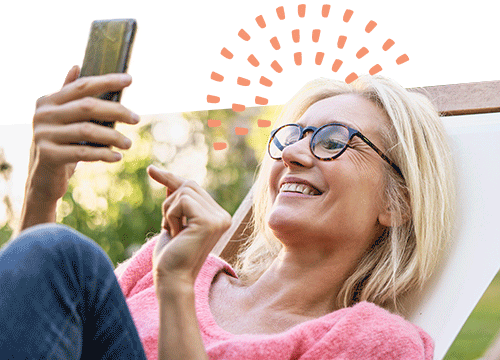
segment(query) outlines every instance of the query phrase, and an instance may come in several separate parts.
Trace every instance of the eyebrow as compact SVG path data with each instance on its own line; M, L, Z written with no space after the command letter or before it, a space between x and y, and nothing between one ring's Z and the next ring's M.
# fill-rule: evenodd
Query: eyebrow
M345 125L354 129L361 132L361 131L359 128L359 127L352 123L344 120L333 119L328 122L319 126L317 126L318 128L325 125L329 124L333 124L337 123L340 124ZM304 128L305 128L304 124L299 121L297 124Z

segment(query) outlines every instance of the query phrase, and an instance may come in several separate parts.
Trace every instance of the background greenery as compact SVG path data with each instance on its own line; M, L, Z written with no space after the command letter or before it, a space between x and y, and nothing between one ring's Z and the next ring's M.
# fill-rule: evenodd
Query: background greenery
M271 128L258 128L257 119L274 119L277 107L260 108L249 108L242 113L236 114L230 110L205 111L177 114L143 116L139 128L123 126L117 128L133 140L133 147L124 153L123 160L115 164L94 163L90 164L79 164L76 172L69 185L69 190L59 202L57 219L95 240L108 254L115 265L125 260L144 243L145 239L160 231L161 205L165 196L165 189L149 179L145 170L150 163L199 182L229 213L233 214L253 182L256 167L265 150L266 142ZM445 358L447 360L477 359L481 356L500 329L500 273L495 278L464 326ZM4 223L0 223L0 246L8 241L16 225L16 220L8 194L0 192L0 196L6 215ZM4 158L0 150L0 179L8 183L12 167ZM234 127L249 127L249 134L245 136L234 135ZM213 150L212 144L219 141L228 142L228 148L220 151ZM216 128L209 128L207 124L209 119L221 120L222 125Z

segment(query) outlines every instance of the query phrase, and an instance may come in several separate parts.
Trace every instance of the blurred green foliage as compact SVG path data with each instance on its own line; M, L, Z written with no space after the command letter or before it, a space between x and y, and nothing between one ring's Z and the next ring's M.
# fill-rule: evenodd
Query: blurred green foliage
M149 178L146 171L148 165L153 164L187 178L195 180L206 189L217 202L232 215L252 185L259 157L263 153L270 128L256 128L257 121L266 109L258 108L249 108L240 114L230 110L204 111L179 114L167 114L142 117L140 127L121 126L117 129L133 140L132 148L124 152L122 161L114 164L96 163L80 163L70 182L68 191L58 203L57 221L72 227L96 241L107 253L115 265L125 260L144 243L145 239L159 232L162 218L161 208L166 189ZM249 136L236 136L234 130L236 126L250 128ZM212 143L222 140L228 144L227 149L214 151ZM208 128L208 119L221 120L222 125L216 128Z
M495 277L460 331L454 342L445 356L444 360L466 360L479 359L490 345L500 334L500 271Z

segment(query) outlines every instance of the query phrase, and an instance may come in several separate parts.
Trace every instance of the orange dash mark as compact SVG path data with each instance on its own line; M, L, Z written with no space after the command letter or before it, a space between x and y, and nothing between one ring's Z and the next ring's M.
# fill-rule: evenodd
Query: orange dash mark
M243 86L249 86L250 84L250 80L246 79L247 78L238 77L237 80L237 84Z
M347 38L348 37L341 35L343 36L339 36L337 45L339 49L343 49L343 48L345 45Z
M257 23L260 28L265 28L266 26L265 20L264 19L262 15L259 15L259 16L255 18L255 19Z
M259 83L263 85L268 87L272 86L273 82L267 78L263 76L261 76Z
M267 127L271 126L271 121L268 120L258 119L257 124L258 122L258 127Z
M333 64L332 66L332 70L333 72L337 72L342 64L343 64L343 61L342 61L338 59L336 59Z
M375 75L376 74L382 70L382 67L378 64L374 65L369 71L370 76L371 75Z
M351 18L353 14L353 11L348 9L349 10L346 10L343 17L343 21L347 23Z
M255 99L255 103L259 105L267 105L268 103L268 99L258 96L256 96Z
M370 33L377 25L378 24L374 21L372 20L366 25L365 30L366 33Z
M324 57L324 53L322 52L317 52L315 59L315 64L317 65L321 65L322 62Z
M319 39L321 31L318 29L314 29L312 32L312 41L316 43L320 40Z
M228 59L232 59L233 58L233 54L226 48L224 47L221 51L221 55Z
M221 125L221 120L209 119L208 122L208 127L217 127Z
M242 39L246 41L249 41L250 39L250 35L243 29L242 29L238 32L238 36Z
M280 20L284 20L285 19L285 15L284 8L285 7L281 6L276 9L277 15Z
M404 54L400 56L399 56L396 61L397 64L400 65L410 60L409 59L407 55L408 54Z
M280 73L284 70L283 69L280 65L276 60L274 60L271 65L271 66L276 72Z
M241 112L245 110L245 105L233 103L232 106L232 110L235 112Z
M363 47L356 53L356 57L359 59L363 57L367 54L368 54L369 50L365 47Z
M302 54L301 52L298 52L294 53L294 61L297 66L300 66L302 63Z
M218 103L220 100L220 98L216 96L212 95L207 95L207 102L210 103Z
M357 74L353 72L354 73L349 74L346 78L345 81L348 85L349 84L358 78Z
M227 146L227 144L223 142L216 142L212 144L214 145L213 146L214 150L222 150L226 148Z
M224 77L222 75L215 72L212 72L211 74L211 78L212 80L220 82L223 81Z
M270 41L271 44L275 50L279 50L281 46L280 45L279 41L278 41L277 37L273 37Z
M298 13L299 17L303 18L305 17L306 5L307 4L302 4L298 5Z
M395 43L392 39L387 39L385 43L383 45L382 49L385 51L389 50Z
M260 127L267 127L271 126L271 120L264 120L258 119L257 122L257 126Z
M331 6L329 4L325 4L324 6L323 4L322 11L322 15L324 18L328 17Z
M298 43L300 40L300 30L298 29L296 29L292 31L292 38L295 43Z
M239 127L235 127L235 134L238 135L247 135L248 133L248 129L246 128Z
M247 59L249 63L255 67L258 67L260 64L258 60L257 60L253 54L251 54Z

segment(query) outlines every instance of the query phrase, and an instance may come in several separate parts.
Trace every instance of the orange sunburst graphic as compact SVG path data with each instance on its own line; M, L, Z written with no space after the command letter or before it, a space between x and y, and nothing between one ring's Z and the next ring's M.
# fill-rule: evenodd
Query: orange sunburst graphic
M395 41L390 38L385 38L376 50L373 46L361 46L351 50L354 54L348 53L347 49L352 36L345 33L335 33L333 39L331 32L316 28L312 30L301 26L292 29L289 33L288 38L282 34L269 37L266 44L262 42L262 47L267 53L271 52L273 58L269 62L264 55L255 51L251 51L245 54L231 51L231 47L223 47L220 54L226 62L227 66L236 59L244 59L248 71L261 72L261 76L238 76L236 82L237 88L247 88L256 89L253 93L253 105L269 105L269 96L264 96L263 91L272 88L280 76L287 73L292 67L299 68L310 66L323 67L328 77L333 73L337 75L347 71L344 80L348 84L358 79L358 73L350 70L357 61L366 63L367 59L373 58L373 53L380 49L387 53L395 45ZM276 8L276 18L272 19L268 16L259 15L255 19L255 28L240 29L237 33L238 40L250 44L259 36L259 32L270 30L269 24L278 21L279 24L285 23L289 17L294 16L304 20L308 15L306 4L301 4L296 7L291 7L280 6ZM324 19L348 26L352 24L351 20L355 17L353 10L347 9L340 12L332 11L332 5L326 4L321 7L320 16ZM315 44L320 44L323 38L330 38L325 50L315 52L311 62L309 58L309 54L300 49L292 50L292 59L287 58L283 44L290 44L297 47L307 42ZM380 73L384 69L380 63L371 62L363 71L373 75ZM376 33L379 25L375 21L371 20L363 25L362 31L366 34ZM218 83L227 83L225 76L222 72L213 71L210 76L211 80ZM234 101L231 106L233 112L243 112L246 108L244 101ZM213 104L221 102L221 98L215 92L207 95L207 102ZM409 59L408 54L398 54L394 61L398 65L406 63ZM257 124L260 129L271 126L271 120L259 119ZM228 148L226 142L217 142L213 144L214 151ZM221 126L221 120L212 119L208 121L209 128ZM234 129L236 135L247 135L249 129L240 127ZM333 58L329 59L328 49L335 50ZM349 56L354 56L356 60L350 60ZM229 85L234 86L234 82Z

